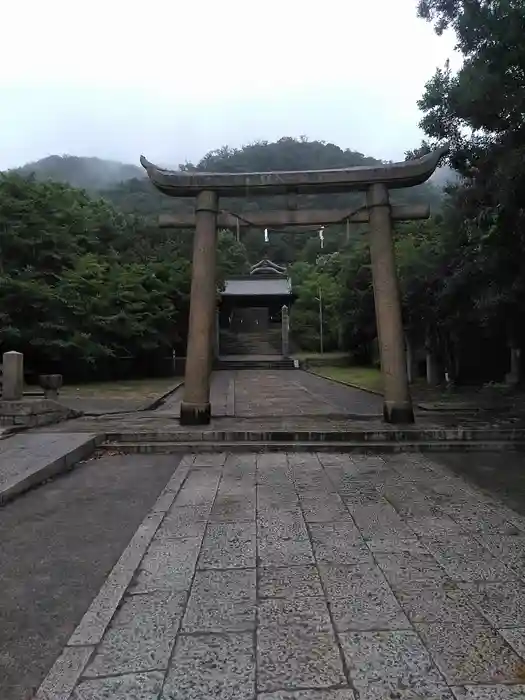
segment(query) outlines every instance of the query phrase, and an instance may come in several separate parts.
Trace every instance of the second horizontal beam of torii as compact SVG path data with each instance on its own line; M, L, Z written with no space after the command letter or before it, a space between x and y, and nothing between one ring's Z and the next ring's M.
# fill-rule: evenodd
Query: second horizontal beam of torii
M307 227L327 226L338 224L343 224L347 221L353 224L363 224L369 222L369 211L364 207L358 210L351 211L341 210L284 210L249 212L244 212L237 215L227 212L219 212L217 219L217 227L222 228L232 229L241 228L264 228ZM420 204L416 205L392 205L391 213L393 221L423 220L430 217L430 209L428 205ZM168 214L161 214L158 220L159 228L170 228L183 229L195 227L195 218L193 214L174 215Z

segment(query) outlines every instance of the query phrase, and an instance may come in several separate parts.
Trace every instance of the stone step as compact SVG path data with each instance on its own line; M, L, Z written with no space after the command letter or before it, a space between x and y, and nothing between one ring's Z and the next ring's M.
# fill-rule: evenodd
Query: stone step
M331 442L307 441L273 442L262 441L232 442L227 441L217 442L210 441L194 442L175 441L173 442L138 442L104 443L100 449L104 452L113 452L125 454L162 454L216 452L255 452L278 451L331 452L376 453L415 452L482 452L521 451L525 450L525 441L514 442L504 441L436 441L414 442L359 442L343 441Z
M229 442L274 442L278 444L296 442L338 443L342 442L370 444L392 444L439 442L462 443L488 443L509 444L525 442L525 429L506 429L422 428L391 428L381 427L343 430L317 429L308 430L275 428L273 429L217 430L211 429L163 430L135 432L106 432L105 443L115 443L210 442L214 443Z
M225 345L227 346L220 345L220 355L250 356L257 355L275 355L281 352L281 349L277 349L273 347L255 346L252 347L243 345L244 346L233 346Z
M219 358L215 361L214 368L218 370L269 369L294 369L295 367L293 359L289 358L275 359L251 359L246 357L242 359L229 359Z
M220 345L220 355L273 355L282 353L282 349L269 345L256 345L250 346L242 344L244 345Z

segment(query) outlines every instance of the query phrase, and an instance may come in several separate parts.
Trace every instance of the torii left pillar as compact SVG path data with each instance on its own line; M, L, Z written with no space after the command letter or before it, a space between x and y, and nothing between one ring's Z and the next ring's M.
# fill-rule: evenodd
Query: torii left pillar
M216 266L218 197L215 191L202 191L197 195L195 210L195 226L188 336L185 376L184 392L180 410L180 424L185 425L200 425L209 424L211 417L210 392L210 378L214 340L216 304Z
M385 422L397 424L414 423L414 413L408 383L404 333L402 321L401 302L396 268L389 193L385 184L373 184L367 192L367 205L369 212L370 227L369 234L375 306L384 390L384 401L383 412Z

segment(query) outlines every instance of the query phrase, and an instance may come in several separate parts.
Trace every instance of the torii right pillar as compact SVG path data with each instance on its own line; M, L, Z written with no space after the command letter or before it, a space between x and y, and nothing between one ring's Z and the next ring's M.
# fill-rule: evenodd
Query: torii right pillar
M383 184L372 184L367 191L367 204L370 226L369 235L376 317L384 391L384 400L383 413L385 422L397 424L414 423L414 413L409 388L399 286L396 268L392 221L388 188Z

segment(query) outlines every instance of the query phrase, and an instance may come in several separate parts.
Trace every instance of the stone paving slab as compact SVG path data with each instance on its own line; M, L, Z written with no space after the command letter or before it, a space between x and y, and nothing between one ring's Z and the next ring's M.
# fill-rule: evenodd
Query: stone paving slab
M84 672L85 677L95 677L148 671L153 668L167 667L173 645L175 641L185 606L186 598L185 593L177 593L169 590L153 592L149 595L136 595L128 597L118 610L101 642L93 659Z
M188 454L142 527L149 534L139 539L143 559L135 558L125 583L114 572L80 625L81 632L97 610L112 610L94 636L84 638L76 631L37 695L37 700L118 700L131 697L141 700L358 700L516 700L525 696L525 576L518 564L525 559L525 518L422 455L375 456L371 458L338 454L267 453L259 454ZM497 535L483 527L485 517L498 528L511 522L515 534ZM432 521L448 524L443 531L431 532ZM353 484L366 501L351 499ZM120 583L116 604L113 588Z
M96 434L76 433L59 434L55 433L43 433L35 434L24 433L9 437L0 441L0 505L34 486L56 475L69 469L77 462L90 456L95 450L100 441Z

